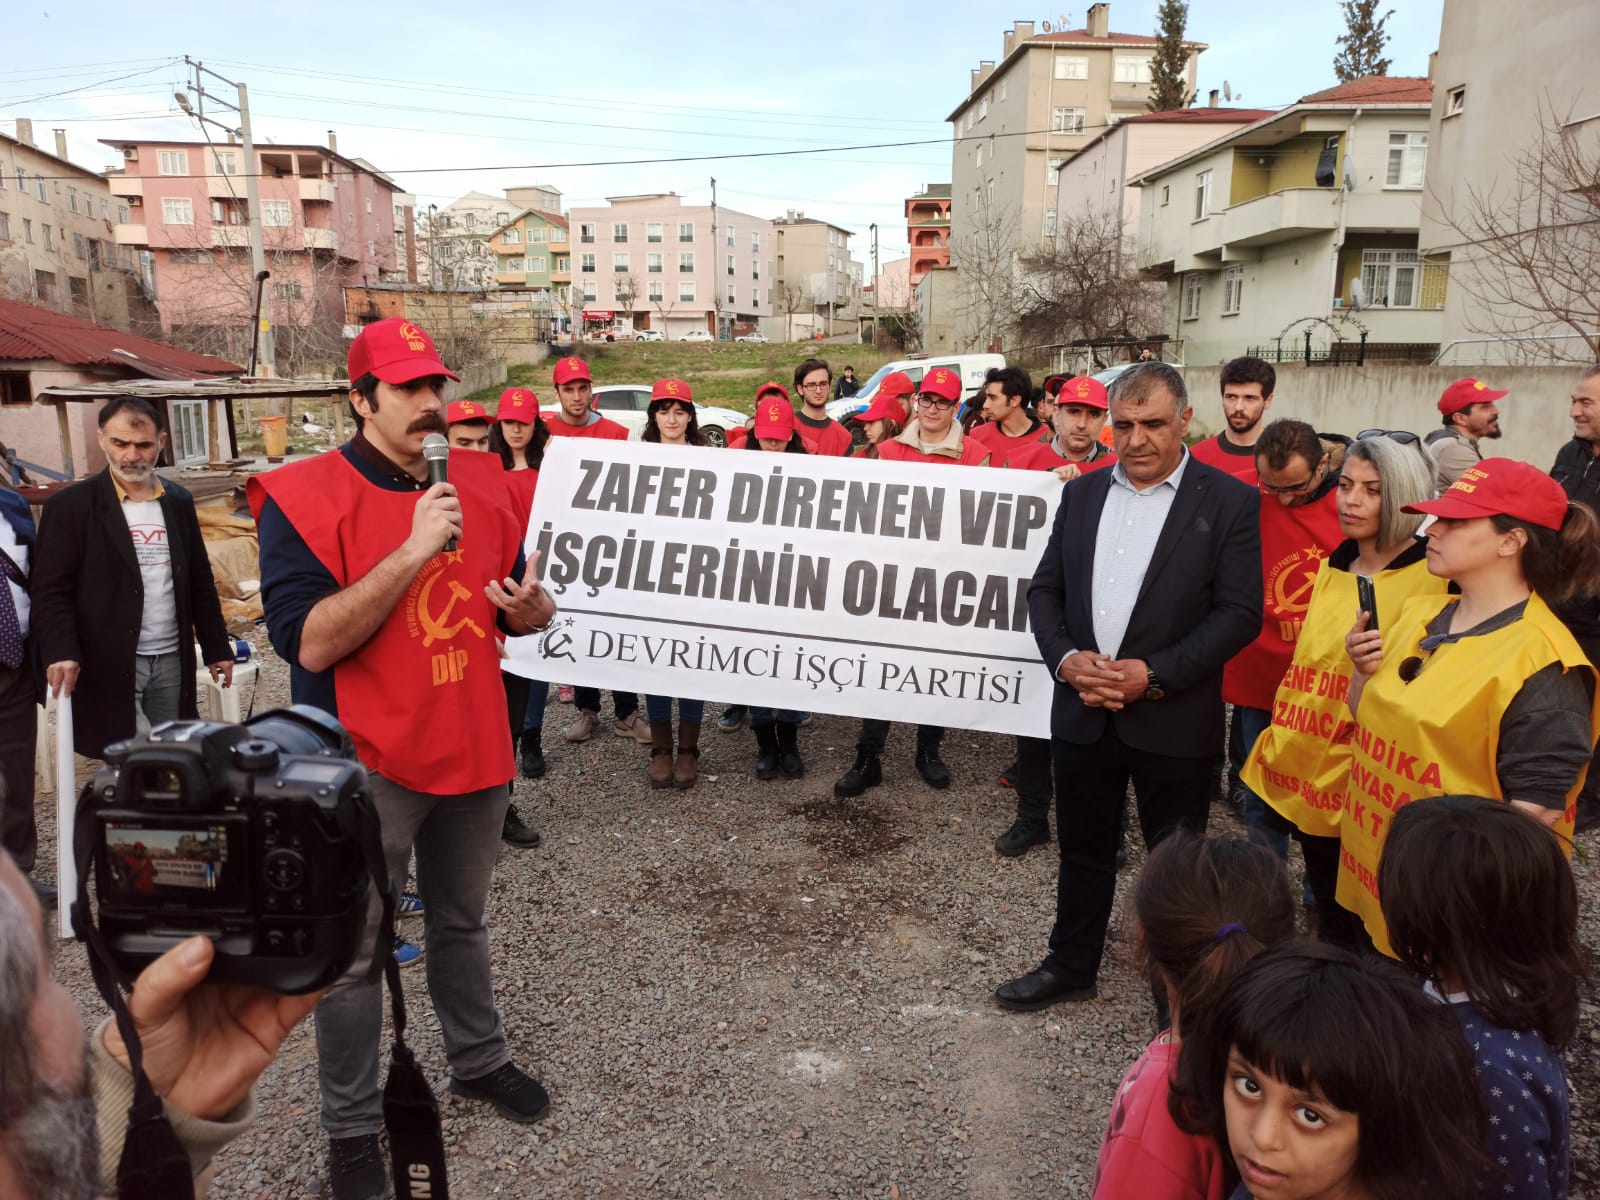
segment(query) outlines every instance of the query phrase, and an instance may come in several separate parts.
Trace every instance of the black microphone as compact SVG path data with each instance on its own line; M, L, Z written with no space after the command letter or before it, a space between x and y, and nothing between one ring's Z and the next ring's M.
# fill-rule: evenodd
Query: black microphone
M422 453L427 463L430 485L435 484L447 483L449 446L445 436L433 431L425 436L422 446ZM457 550L457 539L452 535L443 548L447 553Z

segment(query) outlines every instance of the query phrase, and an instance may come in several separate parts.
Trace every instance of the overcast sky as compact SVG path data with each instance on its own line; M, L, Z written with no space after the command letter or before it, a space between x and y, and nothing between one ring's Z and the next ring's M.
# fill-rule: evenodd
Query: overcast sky
M316 5L278 0L192 9L131 9L121 0L18 0L7 14L5 69L0 71L0 130L19 116L34 119L38 144L52 149L51 127L65 127L73 161L99 170L115 160L99 138L199 137L171 97L185 82L184 54L250 87L256 140L322 143L334 128L342 154L368 159L427 203L445 204L464 192L541 182L561 188L567 206L599 204L606 195L677 190L690 203L708 203L714 175L721 205L771 218L792 207L864 234L877 221L881 262L906 253L903 198L950 176L949 128L942 120L968 93L969 72L982 59L997 59L1012 18L1083 25L1085 6L1011 10L945 1L732 6L706 18L693 6L624 2L517 11L470 0L428 6ZM1338 0L1295 0L1264 7L1225 0L1191 0L1188 37L1209 44L1200 59L1199 95L1226 82L1246 107L1278 107L1335 82L1331 64L1342 22ZM1437 42L1442 0L1392 0L1390 74L1423 75ZM1153 34L1158 0L1114 0L1110 27L1116 32ZM600 162L798 150L793 156L604 166ZM919 141L929 144L844 152L830 148ZM854 242L852 255L870 267L870 237Z

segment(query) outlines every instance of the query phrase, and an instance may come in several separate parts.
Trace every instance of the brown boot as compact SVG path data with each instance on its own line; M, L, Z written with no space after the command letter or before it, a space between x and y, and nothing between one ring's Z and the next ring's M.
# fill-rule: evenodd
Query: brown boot
M699 755L698 743L701 726L699 722L691 723L680 721L678 736L678 755L673 772L673 785L680 790L688 790L695 786L699 773L698 759Z
M673 745L672 726L670 721L652 722L650 724L651 743L650 758L647 776L651 787L657 789L671 787L673 782L673 762L672 755Z

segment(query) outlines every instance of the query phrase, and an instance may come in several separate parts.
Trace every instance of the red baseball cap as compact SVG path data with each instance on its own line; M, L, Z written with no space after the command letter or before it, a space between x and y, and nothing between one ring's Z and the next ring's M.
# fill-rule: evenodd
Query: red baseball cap
M496 417L496 421L510 421L531 424L540 419L538 398L531 390L520 388L511 388L503 391L498 403Z
M916 390L915 384L905 372L896 371L885 376L879 384L876 392L876 396L906 397L914 394Z
M483 404L470 400L459 400L448 403L445 424L450 425L466 422L482 422L487 423L491 420L489 412Z
M795 431L795 414L787 399L762 399L756 406L753 436L758 439L789 439Z
M1066 380L1055 395L1056 403L1062 406L1079 405L1105 411L1109 408L1107 388L1101 383L1089 376L1081 376Z
M1046 377L1041 388L1047 397L1055 397L1059 392L1061 388L1068 380L1067 376L1057 374Z
M585 360L571 355L558 360L553 370L553 384L557 387L574 380L592 381L589 365Z
M881 385L871 405L857 420L865 422L888 419L904 425L908 418L906 403L903 397L910 393L902 392L886 392ZM909 386L909 377L901 376Z
M925 375L918 390L919 394L932 394L953 402L960 401L962 394L962 384L956 372L946 368L936 368Z
M459 377L443 364L429 335L415 323L402 318L388 318L366 326L353 342L348 352L347 369L352 383L370 373L385 383L400 385L422 378L441 375L459 382Z
M1476 403L1491 402L1499 400L1509 394L1507 391L1493 389L1480 380L1472 378L1464 378L1449 385L1442 394L1438 402L1439 412L1443 415L1449 415L1460 411Z
M775 392L783 397L786 402L790 400L790 394L784 386L775 381L769 381L759 387L755 397L758 405L762 398L770 393Z
M651 404L660 401L676 401L692 405L693 401L690 385L681 379L667 378L655 381L651 393Z
M1439 498L1404 507L1402 511L1452 519L1466 519L1504 515L1554 530L1561 528L1569 503L1562 486L1540 469L1524 462L1503 458L1493 458L1481 461L1467 470Z

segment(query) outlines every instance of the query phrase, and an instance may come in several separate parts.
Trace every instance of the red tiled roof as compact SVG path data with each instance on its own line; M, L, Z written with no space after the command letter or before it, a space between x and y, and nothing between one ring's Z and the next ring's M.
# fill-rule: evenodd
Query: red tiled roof
M1382 103L1432 105L1433 81L1423 77L1365 76L1303 97L1297 102L1303 104L1357 103Z
M1172 110L1154 113L1144 113L1122 118L1121 124L1152 122L1177 123L1250 123L1273 114L1277 110L1212 107L1207 106Z
M12 300L0 299L0 360L50 359L68 366L121 366L148 377L170 380L241 374L242 368L221 359L184 350L44 308Z

